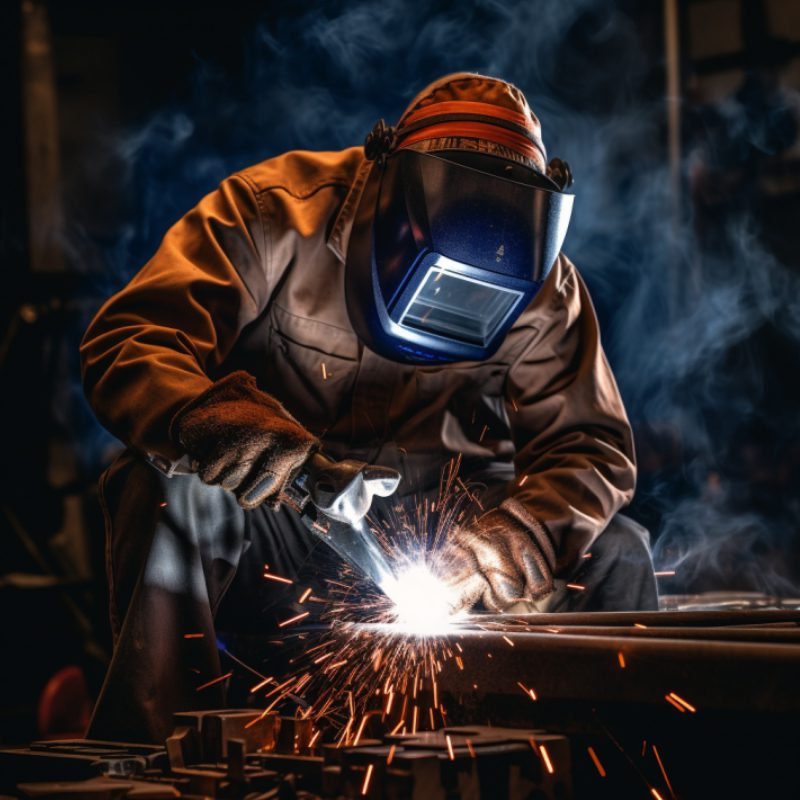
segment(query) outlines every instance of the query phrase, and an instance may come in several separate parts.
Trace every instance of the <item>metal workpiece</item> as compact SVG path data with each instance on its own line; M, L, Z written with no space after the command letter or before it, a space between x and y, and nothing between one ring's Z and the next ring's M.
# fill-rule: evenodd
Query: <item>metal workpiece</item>
M506 624L520 627L533 626L559 627L577 625L594 626L613 626L621 628L640 625L655 629L662 627L728 627L734 625L794 624L800 626L800 609L771 607L750 610L742 608L727 609L716 606L709 607L707 603L703 610L679 611L602 611L516 614L473 614L468 622L475 625L492 624Z
M696 641L699 639L711 641L717 640L744 643L752 641L758 643L800 643L800 627L779 625L747 626L704 627L684 628L679 626L654 628L640 627L621 628L612 626L533 626L525 630L526 633L566 633L572 636L584 636L594 638L600 636L618 637L622 639L676 639Z
M263 748L275 748L282 722L277 713L266 715L254 710L224 709L225 710L181 712L174 715L175 731L167 740L166 745L173 765L181 766L185 763L192 763L200 760L220 761L228 757L227 745L230 740L237 739L243 742L248 753ZM184 729L197 732L197 736L186 736ZM183 763L178 763L178 750ZM175 761L171 756L176 750Z
M581 614L525 615L508 620L499 615L482 615L478 623L457 627L450 636L462 649L463 670L450 660L442 664L441 684L452 692L476 692L497 695L521 695L524 687L533 689L538 699L657 705L665 706L672 693L684 698L697 710L740 710L785 714L800 712L800 686L797 680L800 668L800 616L795 612L765 611L743 615L737 612ZM597 618L597 627L586 624Z
M566 737L530 729L523 730L472 726L405 734L388 734L350 746L316 745L303 737L312 730L311 721L235 709L177 714L175 731L164 747L83 740L34 743L30 748L0 751L0 783L3 791L15 791L24 797L176 798L180 797L273 798L306 800L334 798L395 798L399 800L447 800L457 798L524 800L531 797L567 800L572 796L571 753ZM260 745L249 733L243 739L238 725L247 718L250 732L265 718L269 738ZM224 751L224 759L214 757Z
M450 726L438 730L404 734L385 735L384 742L340 749L336 757L341 777L340 789L349 797L364 795L371 798L402 797L412 800L445 800L452 798L572 798L571 753L567 737L533 729L514 729L475 725L462 727Z

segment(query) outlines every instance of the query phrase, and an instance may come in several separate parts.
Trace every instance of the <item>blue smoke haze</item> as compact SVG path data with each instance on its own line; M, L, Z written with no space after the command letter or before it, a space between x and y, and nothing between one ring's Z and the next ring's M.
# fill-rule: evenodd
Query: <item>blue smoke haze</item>
M549 153L568 159L575 175L576 210L565 248L587 279L600 314L606 347L642 445L642 485L637 507L656 526L658 567L679 569L676 587L754 588L785 594L791 590L791 570L779 554L797 543L797 515L791 482L766 507L741 502L740 489L749 482L747 447L735 445L740 428L755 421L765 447L797 441L798 421L780 404L771 418L760 412L775 381L747 344L768 326L795 352L800 334L800 294L797 275L763 245L754 209L732 197L711 242L704 240L687 190L677 228L671 220L663 83L653 88L654 73L659 80L658 31L647 41L624 3L584 0L565 2L490 0L429 5L388 0L355 1L292 6L267 16L242 44L242 73L233 77L214 63L198 63L191 92L127 130L99 130L92 178L102 182L106 169L123 170L122 192L130 207L112 242L99 243L80 233L80 220L74 219L69 246L76 263L100 276L104 296L122 285L154 250L167 227L230 172L292 148L332 150L359 143L378 117L396 120L411 97L428 82L450 71L472 70L502 77L522 87L540 118ZM770 137L772 117L785 121L794 98L774 92L768 114L755 125L746 103L732 97L709 117L725 135L708 135L709 119L703 119L686 138L682 175L687 188L700 168L712 174L718 162L748 167L757 156L792 143ZM756 462L771 457L756 451Z

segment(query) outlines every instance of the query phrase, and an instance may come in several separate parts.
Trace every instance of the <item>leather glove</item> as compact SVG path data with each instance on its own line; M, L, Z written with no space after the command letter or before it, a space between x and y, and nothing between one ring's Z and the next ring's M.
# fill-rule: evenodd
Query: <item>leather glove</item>
M222 378L181 410L172 421L171 430L173 437L193 460L202 481L232 491L243 508L251 510L267 500L276 503L293 476L319 444L318 440L293 418L276 399L258 389L254 377L240 370Z
M480 599L490 611L501 612L520 600L533 601L545 596L553 590L552 571L539 546L529 531L517 520L499 508L484 515L469 527L456 529L445 549L442 563L452 575L448 581L454 600L454 612L470 608Z

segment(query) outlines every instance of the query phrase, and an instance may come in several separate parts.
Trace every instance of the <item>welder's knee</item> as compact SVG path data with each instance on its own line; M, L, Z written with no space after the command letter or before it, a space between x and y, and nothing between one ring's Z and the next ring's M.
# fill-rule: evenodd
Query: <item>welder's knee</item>
M616 515L590 548L591 556L586 568L587 586L593 591L587 592L586 610L591 610L590 606L596 610L658 610L658 598L650 545L650 538L648 530L627 516Z
M593 557L618 558L634 562L639 561L651 564L650 533L646 528L630 518L621 514L616 514L590 548Z

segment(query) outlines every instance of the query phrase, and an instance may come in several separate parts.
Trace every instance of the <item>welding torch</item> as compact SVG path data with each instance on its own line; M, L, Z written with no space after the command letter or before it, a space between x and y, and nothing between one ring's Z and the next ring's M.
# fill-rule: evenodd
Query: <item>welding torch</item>
M379 587L394 575L382 548L364 520L375 497L389 497L396 491L401 479L400 473L392 469L350 459L334 461L318 451L312 455L284 491L282 499L297 511L306 527L329 546L343 559L370 579Z

